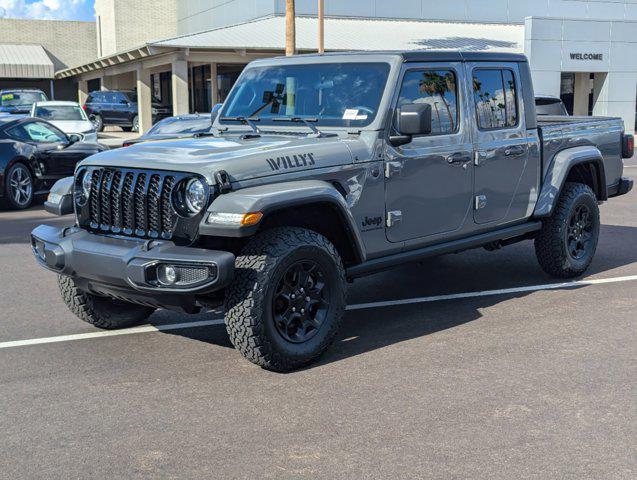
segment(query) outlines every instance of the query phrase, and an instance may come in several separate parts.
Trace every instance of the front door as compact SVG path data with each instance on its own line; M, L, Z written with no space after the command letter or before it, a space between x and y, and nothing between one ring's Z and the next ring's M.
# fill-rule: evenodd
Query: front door
M467 76L472 79L473 98L472 103L475 121L474 129L475 149L474 163L475 179L474 219L476 223L483 224L514 221L517 214L511 208L527 164L529 156L528 145L520 91L520 78L517 64L503 64L475 63L467 65Z
M385 170L386 179L387 239L392 242L400 242L459 230L470 216L473 190L472 179L472 147L470 128L466 128L463 107L465 103L461 93L463 89L459 87L466 81L461 63L443 64L425 64L414 66L404 71L396 106L412 103L429 103L432 108L432 132L428 135L414 137L410 143L397 147L387 146Z

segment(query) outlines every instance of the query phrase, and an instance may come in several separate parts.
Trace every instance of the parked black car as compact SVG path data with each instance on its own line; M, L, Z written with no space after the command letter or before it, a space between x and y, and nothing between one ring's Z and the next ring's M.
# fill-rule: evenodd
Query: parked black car
M47 101L48 99L45 93L38 89L11 89L9 90L0 90L0 113L17 114L29 114L31 110L33 103Z
M125 141L122 146L126 147L138 143L155 140L169 139L189 137L210 131L216 112L212 115L189 114L165 118L154 125L149 131L137 138Z
M125 131L139 131L139 124L137 98L137 93L134 91L96 91L90 93L83 107L92 123L98 132L103 130L104 126L111 125L119 126ZM156 98L152 98L152 119L153 123L164 118L172 115L172 108L161 104Z
M3 116L0 120L0 202L17 209L28 208L36 195L46 194L55 181L61 178L73 175L76 163L91 155L107 149L99 144L82 142L78 135L67 135L51 124L40 119L32 118L11 119Z

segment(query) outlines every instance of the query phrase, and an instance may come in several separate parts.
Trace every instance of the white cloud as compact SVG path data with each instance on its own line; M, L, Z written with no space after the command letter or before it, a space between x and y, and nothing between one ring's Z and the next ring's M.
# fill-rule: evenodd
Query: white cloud
M90 0L34 0L30 3L25 0L0 0L0 18L20 18L43 19L85 19L87 11L92 8Z

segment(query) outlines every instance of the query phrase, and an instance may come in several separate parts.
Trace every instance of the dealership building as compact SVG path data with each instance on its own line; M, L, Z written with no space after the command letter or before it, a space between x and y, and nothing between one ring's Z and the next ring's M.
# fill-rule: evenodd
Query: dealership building
M560 96L573 114L623 117L627 130L635 130L637 90L637 0L457 0L451 3L432 0L325 0L325 47L327 51L419 49L524 52L530 60L536 94ZM91 90L137 88L141 130L148 129L151 121L151 95L173 108L175 114L209 111L212 105L225 99L232 85L246 64L253 59L283 54L285 44L285 0L95 0L94 38L75 38L72 43L94 47L94 57L55 69L55 82L73 82L82 102ZM296 25L298 53L316 52L318 35L317 0L296 0L297 18ZM2 44L11 43L0 31L0 84L3 70ZM69 31L68 36L80 34Z

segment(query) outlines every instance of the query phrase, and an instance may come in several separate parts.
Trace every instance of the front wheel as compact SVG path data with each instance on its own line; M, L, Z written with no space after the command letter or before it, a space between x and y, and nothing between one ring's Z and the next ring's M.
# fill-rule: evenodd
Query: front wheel
M32 205L34 195L33 178L28 168L23 163L16 163L8 170L6 178L5 199L9 206L15 209L25 209Z
M541 267L546 273L559 278L571 278L579 276L587 270L591 263L596 250L600 228L600 215L596 197L593 191L586 185L578 183L566 183L551 217L544 221L542 229L538 233L535 239L535 252Z
M142 323L153 313L155 309L109 298L97 296L86 292L78 288L72 278L62 275L58 275L58 282L61 295L63 300L71 312L75 314L78 318L101 329L117 329L129 327Z
M258 235L248 243L236 260L235 279L226 292L225 306L227 331L234 346L250 361L264 368L275 371L289 371L303 366L317 359L332 343L339 329L345 309L346 285L345 272L338 251L324 236L306 229L288 227L269 230Z

